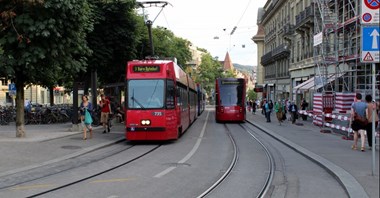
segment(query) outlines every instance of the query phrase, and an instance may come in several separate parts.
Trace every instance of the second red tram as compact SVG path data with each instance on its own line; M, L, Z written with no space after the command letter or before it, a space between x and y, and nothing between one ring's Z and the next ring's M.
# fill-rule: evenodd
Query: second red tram
M139 60L128 62L126 74L126 83L127 89L126 98L126 140L167 140L176 139L194 122L197 117L197 96L196 85L193 81L174 61L168 60Z
M245 79L241 78L217 78L215 86L215 97L216 101L215 105L216 109L215 108L216 113L215 117L217 122L244 122L246 118L245 98L246 94L246 83Z

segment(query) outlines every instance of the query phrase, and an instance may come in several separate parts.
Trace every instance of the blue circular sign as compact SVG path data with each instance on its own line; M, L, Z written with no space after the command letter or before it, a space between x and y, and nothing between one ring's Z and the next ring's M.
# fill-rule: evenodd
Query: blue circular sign
M364 22L370 22L372 19L372 15L370 13L367 13L363 14L362 18Z

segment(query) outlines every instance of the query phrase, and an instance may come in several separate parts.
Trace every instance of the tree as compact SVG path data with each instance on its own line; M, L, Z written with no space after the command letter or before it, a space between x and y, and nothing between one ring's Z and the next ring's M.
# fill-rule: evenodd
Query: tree
M35 0L23 1L5 0L0 2L0 11L2 19L2 31L0 31L0 45L3 46L4 53L0 58L0 70L4 76L10 77L15 82L17 91L16 98L17 111L16 130L16 137L25 137L24 124L24 86L29 83L47 85L53 84L56 80L57 76L71 76L86 69L87 62L86 58L91 52L87 45L86 38L87 33L92 30L91 8L86 0Z
M211 93L212 89L214 89L215 83L215 79L217 78L224 77L223 74L223 70L222 66L219 61L213 58L210 54L211 53L204 53L201 59L201 63L198 68L194 75L194 78L195 82L202 84L205 89L208 93Z
M160 58L171 58L176 57L179 65L185 66L187 62L191 60L192 56L190 50L188 46L190 45L190 41L179 37L176 37L173 32L163 27L152 28L153 41L155 56L158 56ZM150 52L149 46L148 29L142 39L140 44L141 50L140 58L142 59L150 55L151 51Z
M234 71L230 69L231 70L228 70L223 73L223 77L226 78L235 78L236 76L235 72Z
M88 36L87 39L89 46L93 52L89 59L89 73L92 70L97 70L99 79L104 84L120 81L121 77L125 74L126 62L136 58L137 47L145 31L142 17L137 15L134 10L135 6L135 1L131 0L110 0L106 1L100 0L91 0L94 11L94 18L95 22L94 29Z
M247 95L248 95L248 99L251 100L256 100L257 98L257 94L253 89L249 89Z

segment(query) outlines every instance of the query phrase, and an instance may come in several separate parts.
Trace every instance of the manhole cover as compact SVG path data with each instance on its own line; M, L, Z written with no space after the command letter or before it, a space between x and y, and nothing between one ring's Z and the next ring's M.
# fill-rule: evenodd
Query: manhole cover
M68 146L63 146L60 148L73 150L77 149L81 149L83 147L78 146L66 145Z

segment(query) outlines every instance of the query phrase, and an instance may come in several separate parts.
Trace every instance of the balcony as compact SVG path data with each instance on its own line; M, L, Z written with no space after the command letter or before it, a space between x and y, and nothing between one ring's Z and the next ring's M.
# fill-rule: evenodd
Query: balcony
M294 32L294 25L292 25L289 23L288 23L284 25L283 28L283 37L291 39L290 38L290 36L294 34L295 30Z
M264 67L265 66L275 61L272 59L272 51L271 51L267 53L261 57L261 63Z
M310 6L306 7L306 9L301 12L297 15L296 16L296 22L295 27L297 31L305 31L305 29L310 29L313 27L314 21L314 6L312 3Z
M280 59L287 58L290 54L290 50L287 44L281 44L273 50L267 53L261 57L261 64L264 66L268 65L271 63L275 62L275 61Z
M288 46L289 45L283 44L281 44L272 51L272 57L275 61L276 60L284 58L287 58L290 54L290 50Z

